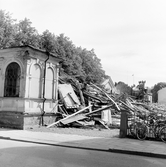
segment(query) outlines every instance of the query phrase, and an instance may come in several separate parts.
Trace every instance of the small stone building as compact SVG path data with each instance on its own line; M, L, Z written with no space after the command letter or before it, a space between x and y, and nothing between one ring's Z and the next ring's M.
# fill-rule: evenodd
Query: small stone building
M55 121L55 114L57 110L57 104L58 94L57 96L59 65L61 59L54 55L49 53L35 48L31 46L18 46L20 47L9 48L0 50L0 113L0 127L7 127L12 128L23 129L25 125L42 125L51 123Z

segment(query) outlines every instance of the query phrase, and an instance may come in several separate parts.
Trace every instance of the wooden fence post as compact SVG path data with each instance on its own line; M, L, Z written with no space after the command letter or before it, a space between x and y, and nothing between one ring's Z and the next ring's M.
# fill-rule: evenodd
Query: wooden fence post
M128 127L127 123L128 124L127 120L128 122L127 111L125 110L121 110L121 115L120 128L120 132L119 137L121 138L125 138L127 135L127 125Z

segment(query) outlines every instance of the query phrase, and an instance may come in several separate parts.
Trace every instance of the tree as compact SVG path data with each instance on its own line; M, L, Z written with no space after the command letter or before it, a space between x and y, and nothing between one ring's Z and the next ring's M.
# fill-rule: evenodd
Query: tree
M158 102L158 93L157 92L161 89L165 87L166 87L166 82L160 82L156 84L155 84L152 90L151 89L152 95L152 100L154 103Z
M32 22L29 19L25 18L26 19L22 20L17 24L16 25L16 31L17 29L15 36L15 41L13 45L16 46L27 45L31 45L38 48L41 46L39 46L40 42L40 37L37 30L33 27L31 26Z
M121 92L119 93L125 93L129 95L131 95L132 89L132 88L123 82L119 81L121 82L119 82L115 84L116 88Z
M40 37L40 48L41 48L48 51L53 53L57 53L58 51L58 45L56 37L53 33L49 32L49 30L45 30Z
M16 31L15 26L14 22L15 24L15 20L10 17L12 16L8 13L2 10L0 10L0 49L6 48L11 46L14 42L14 38Z
M82 68L82 60L79 54L80 54L80 50L76 49L75 45L72 42L68 37L64 36L64 34L59 34L61 35L57 36L58 50L59 55L60 55L63 60L62 65L62 67L66 73L70 75L77 76L77 78L81 78L82 76L84 79L84 72Z
M25 18L24 20L19 21L19 23L16 23L14 19L12 19L9 13L5 13L4 11L0 10L0 49L15 46L30 45L40 49L46 50L46 51L57 54L57 55L63 59L62 66L62 67L66 73L70 75L75 77L81 81L87 82L91 82L99 84L105 77L105 71L102 69L101 60L98 58L93 49L91 50L83 49L80 47L76 47L70 39L62 34L58 36L56 36L52 33L47 30L45 31L40 35L39 35L37 30L33 27L32 28L32 23L29 19Z
M97 58L96 54L95 54L93 49L90 51L89 51L85 49L84 49L80 52L80 56L82 60L82 67L85 73L86 77L86 82L101 83L101 82L105 76L105 73L103 69L102 68L100 60L101 62L101 60Z
M99 60L93 50L89 51L80 47L76 47L70 39L62 34L58 36L56 36L48 31L49 30L45 30L41 36L41 45L40 43L41 48L48 50L50 52L56 53L63 59L62 66L62 67L66 73L79 79L88 82L100 83L105 74L104 70L102 70L100 59Z

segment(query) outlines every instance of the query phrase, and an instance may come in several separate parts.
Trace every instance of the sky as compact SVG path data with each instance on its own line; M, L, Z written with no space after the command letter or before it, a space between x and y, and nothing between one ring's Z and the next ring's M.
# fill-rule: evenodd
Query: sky
M69 37L75 46L80 46L89 50L93 49L98 58L101 59L101 63L104 71L112 78L113 82L117 82L122 81L130 86L134 84L138 86L138 82L143 80L146 81L146 86L151 87L160 82L166 82L166 0L0 0L0 9L10 13L13 19L17 19L19 21L27 18L32 22L32 26L36 28L40 34L46 30L48 30L56 35L63 33L65 36Z

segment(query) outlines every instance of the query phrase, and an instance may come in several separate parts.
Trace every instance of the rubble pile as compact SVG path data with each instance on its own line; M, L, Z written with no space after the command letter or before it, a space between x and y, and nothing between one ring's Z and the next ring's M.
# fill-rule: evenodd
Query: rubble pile
M120 120L121 112L127 112L131 122L133 118L134 119L143 119L145 115L147 115L150 113L156 112L160 113L164 115L166 114L166 106L160 106L156 104L141 103L137 101L125 94L108 93L101 85L96 85L92 83L87 85L80 83L76 79L69 76L64 76L59 78L59 99L57 116L57 120L53 123L47 126L48 128L58 126L64 127L68 126L70 127L74 126L85 127L95 127L99 125L104 128L109 129L115 127L119 128L120 124Z
M166 112L166 104L150 103L152 104L149 104L150 109L154 111L155 112L160 112L161 113Z

